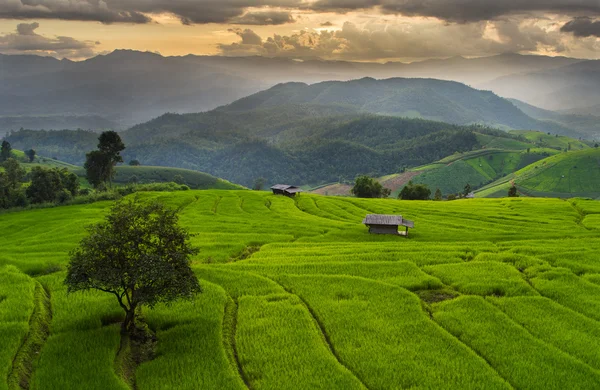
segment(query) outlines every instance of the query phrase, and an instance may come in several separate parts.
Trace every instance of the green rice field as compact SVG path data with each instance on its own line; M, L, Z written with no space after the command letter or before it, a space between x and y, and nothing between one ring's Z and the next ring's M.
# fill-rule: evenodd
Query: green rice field
M472 199L447 202L362 199L301 194L294 199L250 190L208 190L139 194L143 199L154 199L180 210L180 223L196 235L192 242L201 250L192 263L204 291L192 300L143 310L144 319L157 337L155 358L136 367L135 372L123 373L123 344L120 334L121 310L113 296L99 292L68 294L63 282L68 254L85 234L84 227L101 220L112 204L107 202L3 213L0 217L0 389L8 389L410 389L600 389L600 201L523 198ZM361 221L369 213L398 214L416 222L408 237L371 235Z

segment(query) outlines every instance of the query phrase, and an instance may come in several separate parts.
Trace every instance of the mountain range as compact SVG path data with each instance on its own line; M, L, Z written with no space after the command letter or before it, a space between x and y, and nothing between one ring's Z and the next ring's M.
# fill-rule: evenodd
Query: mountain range
M441 159L456 152L467 152L489 144L481 135L510 139L515 137L503 131L490 128L542 130L546 134L580 134L561 124L562 113L538 120L526 114L513 103L488 91L480 91L456 82L428 79L412 79L396 78L385 80L364 78L345 82L331 81L313 84L297 83L283 83L207 112L191 114L166 114L123 131L121 135L127 147L124 155L126 160L137 159L145 165L169 166L200 170L249 187L256 178L263 176L269 182L288 182L318 184L354 177L358 174L386 175ZM10 134L7 139L18 148L34 148L43 154L81 165L88 150L95 149L97 134L85 131L33 131L25 130Z
M116 129L124 129L168 112L183 113L207 111L283 82L294 81L313 84L325 81L344 81L366 77L382 79L396 77L419 77L452 80L479 88L486 87L503 96L513 97L532 103L530 96L534 93L526 88L517 89L522 80L509 78L539 72L558 78L572 67L589 66L590 61L561 57L528 56L515 54L505 54L489 57L471 59L460 57L411 63L388 62L384 64L313 60L298 61L280 58L203 56L164 57L155 53L118 50L109 54L101 55L79 62L44 57L19 55L0 55L0 133L22 127L34 129L58 129L62 122L64 128L104 129L107 124ZM554 101L554 90L540 88L538 95L549 94L548 100ZM588 107L557 104L551 108L575 109ZM97 123L90 123L89 116L103 118ZM594 94L583 87L581 94ZM585 101L585 96L568 101ZM68 120L56 119L65 116Z

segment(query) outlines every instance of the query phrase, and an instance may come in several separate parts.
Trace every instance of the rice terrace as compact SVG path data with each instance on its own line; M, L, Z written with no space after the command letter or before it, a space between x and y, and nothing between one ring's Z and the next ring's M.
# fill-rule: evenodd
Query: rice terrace
M597 201L523 198L475 199L441 202L343 198L303 194L293 198L246 190L205 190L137 195L180 209L180 224L197 235L191 240L200 250L192 264L203 291L192 301L178 301L172 305L143 310L144 319L156 335L155 357L130 372L123 360L119 323L124 317L113 296L99 292L67 294L64 279L68 253L86 233L83 227L103 219L112 201L5 213L0 216L0 289L0 361L4 378L0 388L13 389L26 385L34 389L226 389L325 389L466 388L589 389L600 388L600 205ZM361 220L371 213L400 214L416 222L409 238L369 234Z

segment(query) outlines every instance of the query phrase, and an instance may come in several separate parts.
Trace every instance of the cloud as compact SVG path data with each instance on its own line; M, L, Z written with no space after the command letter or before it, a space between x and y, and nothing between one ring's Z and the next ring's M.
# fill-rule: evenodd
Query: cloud
M35 22L30 24L24 23L18 25L15 32L4 35L0 35L0 53L9 54L34 54L52 56L59 58L70 58L77 59L93 57L96 53L93 47L100 42L80 41L70 37L62 36L58 36L51 38L40 35L35 32L39 27L39 24Z
M271 7L298 8L303 0L0 0L0 18L9 19L56 19L69 20L96 21L108 24L113 23L129 23L140 24L152 22L151 14L160 13L170 13L180 18L183 24L221 23L254 24L277 24L290 23L294 21L290 14L282 11L269 10L257 12L247 12L248 8L256 7L260 8Z
M565 24L561 29L562 33L563 32L573 33L576 37L600 37L600 21L595 21L588 17L580 17L572 20Z
M275 25L294 22L291 12L296 11L334 12L343 13L358 10L378 10L384 13L411 16L433 17L450 22L466 23L493 20L501 17L537 13L551 13L568 15L572 17L587 16L600 16L600 2L596 0L0 0L0 18L9 19L54 19L96 21L104 23L152 23L152 14L167 13L177 16L184 24L225 23L256 25Z
M345 12L364 9L379 8L385 13L400 14L407 16L416 16L433 17L447 21L463 23L492 20L502 16L546 12L573 15L589 14L600 15L600 2L596 0L318 0L309 6L315 10L324 11Z
M269 12L248 12L241 16L229 19L228 22L232 24L249 25L280 25L290 23L294 23L295 21L292 15L288 12L282 12L273 11Z
M327 22L321 23L320 26L323 27L331 27L335 25L332 22L328 21Z
M239 44L246 45L261 45L262 43L262 38L253 31L254 30L248 29L243 30L241 29L230 29L227 31L233 32L239 36L242 40L243 41Z
M561 32L545 28L535 21L527 19L512 19L490 22L486 21L466 24L453 24L449 25L434 20L420 24L374 22L361 26L346 21L340 31L303 31L287 36L276 34L266 39L260 39L251 29L234 31L242 38L242 42L218 45L223 54L228 56L259 55L272 57L315 58L342 60L379 61L399 59L408 59L412 60L435 57L468 56L482 56L510 52L535 52L541 49L556 52L565 51L565 43Z

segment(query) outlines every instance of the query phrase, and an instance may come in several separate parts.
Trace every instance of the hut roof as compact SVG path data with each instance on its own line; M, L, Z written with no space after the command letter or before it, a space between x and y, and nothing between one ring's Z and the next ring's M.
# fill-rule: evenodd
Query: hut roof
M297 188L297 187L285 184L277 184L273 186L272 185L271 189L282 190L294 189Z
M406 226L414 229L414 222L405 219L400 215L390 215L372 214L368 214L363 221L364 224L369 225L375 225L402 226Z

